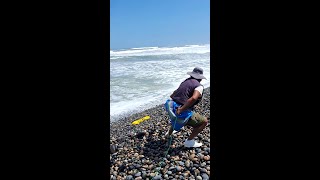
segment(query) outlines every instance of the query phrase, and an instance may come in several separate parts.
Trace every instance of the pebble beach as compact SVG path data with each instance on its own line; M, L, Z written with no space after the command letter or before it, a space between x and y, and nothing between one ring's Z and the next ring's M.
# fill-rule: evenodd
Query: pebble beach
M166 139L165 134L168 130L170 126L168 116L163 104L159 105L155 107L119 120L115 122L110 123L110 179L116 180L121 179L131 180L150 179L198 179L196 180L214 179L214 158L210 154L210 86L204 90L204 95L202 100L199 104L195 106L195 111L207 117L209 122L203 131L199 133L195 140L204 144L198 148L186 148L182 145L191 133L193 127L185 126L178 132ZM137 125L132 125L131 122L146 116L150 116L150 119L144 121ZM167 99L164 99L164 104Z

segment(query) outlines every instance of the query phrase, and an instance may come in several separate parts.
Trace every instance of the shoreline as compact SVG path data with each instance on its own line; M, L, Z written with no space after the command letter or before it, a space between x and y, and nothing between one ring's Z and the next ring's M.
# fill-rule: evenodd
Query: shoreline
M210 87L204 88L204 95L202 100L199 104L195 106L195 111L207 117L209 122L205 129L194 139L203 143L203 146L199 148L184 148L183 143L186 138L191 134L192 127L186 126L180 131L172 135L172 139L171 144L164 136L170 126L168 116L163 104L158 105L154 107L118 120L110 123L110 179L171 179L169 178L184 179L188 178L195 179L207 179L214 174L214 168L210 167ZM133 121L141 118L147 115L151 118L137 125L130 125Z
M136 118L135 120L139 119L147 115L151 112L156 109L164 109L164 103L156 105L155 106L148 109L142 110L144 111L134 113L123 117L118 117L117 120L113 121L110 121L110 126L112 126L114 124L119 124L116 122L121 121L123 123L127 123L126 121L130 120L135 121L132 119ZM205 99L208 94L210 97L210 86L205 88L204 89L204 97ZM210 100L209 98L209 102L210 104ZM201 104L200 102L198 106ZM165 100L164 101L165 103Z

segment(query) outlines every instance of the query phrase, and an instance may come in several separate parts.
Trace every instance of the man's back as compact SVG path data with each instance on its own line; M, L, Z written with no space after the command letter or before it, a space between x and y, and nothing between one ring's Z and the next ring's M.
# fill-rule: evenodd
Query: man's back
M192 97L194 90L197 87L202 85L197 81L198 80L191 78L189 78L182 82L179 87L176 91L172 98L172 100L173 100L178 103L182 105L184 105L189 98Z

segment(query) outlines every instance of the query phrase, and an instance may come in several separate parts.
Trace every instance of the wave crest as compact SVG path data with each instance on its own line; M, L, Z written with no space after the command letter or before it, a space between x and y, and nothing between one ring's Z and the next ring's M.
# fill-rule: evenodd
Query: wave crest
M209 53L210 51L210 44L205 44L207 45L189 45L178 47L160 47L162 48L156 47L149 47L133 48L126 50L113 51L112 49L110 52L110 56L113 57L117 57L136 56L148 56L157 55L176 54L184 54L193 53L200 54Z

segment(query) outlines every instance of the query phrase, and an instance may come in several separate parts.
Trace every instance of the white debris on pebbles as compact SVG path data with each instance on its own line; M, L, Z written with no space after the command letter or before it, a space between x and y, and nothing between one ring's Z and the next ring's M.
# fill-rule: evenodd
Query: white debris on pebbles
M206 127L195 139L203 143L203 146L199 148L184 148L183 143L187 137L191 134L192 127L186 126L180 131L172 135L171 146L169 146L170 139L166 139L164 136L170 126L168 123L169 120L163 104L158 106L119 120L110 124L110 178L115 180L120 179L174 179L209 179L211 173L212 177L214 168L210 167L210 161L214 161L214 157L210 157L210 87L204 90L204 96L201 102L195 108L196 112L206 116L209 122ZM143 122L138 125L130 125L135 120L143 117L149 115L150 119ZM168 154L166 153L169 148Z

